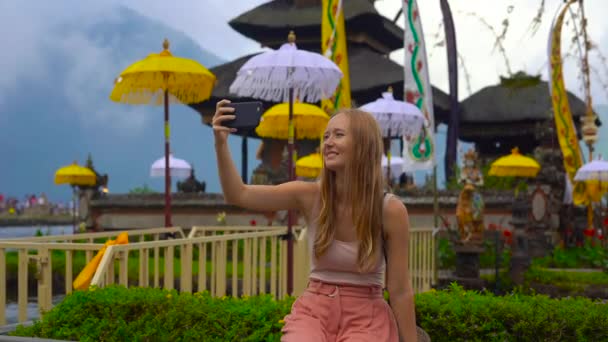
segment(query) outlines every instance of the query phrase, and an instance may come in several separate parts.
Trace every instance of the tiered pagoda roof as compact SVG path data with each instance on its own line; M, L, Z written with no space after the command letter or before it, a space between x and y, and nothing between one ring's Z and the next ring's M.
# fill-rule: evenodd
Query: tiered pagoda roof
M299 47L306 50L319 52L321 45L321 0L272 0L238 16L229 22L230 26L238 32L260 43L264 46L276 49L285 42L286 33L290 30L295 30L298 36L298 43ZM349 0L343 2L343 11L349 44L353 43L365 45L379 53L386 54L401 48L403 43L403 30L389 19L379 14L374 6L374 1L366 0Z

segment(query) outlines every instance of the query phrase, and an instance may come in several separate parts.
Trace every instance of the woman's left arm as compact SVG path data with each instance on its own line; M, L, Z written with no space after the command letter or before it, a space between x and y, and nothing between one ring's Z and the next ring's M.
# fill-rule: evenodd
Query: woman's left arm
M385 207L383 220L387 259L386 271L387 273L387 287L390 298L391 307L398 325L400 340L409 342L417 340L414 292L411 283L410 273L408 268L409 240L409 218L407 210L403 203L395 197L391 197Z

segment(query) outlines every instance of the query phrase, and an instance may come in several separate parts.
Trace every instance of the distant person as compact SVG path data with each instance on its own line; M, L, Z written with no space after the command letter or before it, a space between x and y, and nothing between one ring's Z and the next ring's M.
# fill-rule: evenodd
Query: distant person
M404 172L402 172L399 178L399 184L401 188L405 188L405 187L407 184L408 179L407 178L407 174Z
M47 198L44 192L43 192L38 199L38 205L43 206L47 203Z
M341 110L329 120L325 133L322 148L324 165L318 182L292 181L277 185L247 185L243 183L232 159L227 141L229 133L235 131L221 124L235 118L232 108L225 106L229 101L223 100L218 102L212 124L214 131L219 176L225 200L229 203L255 211L268 212L291 209L300 211L308 223L311 264L308 288L294 303L290 314L285 317L282 341L399 341L417 341L414 298L408 266L409 220L407 210L401 201L392 195L383 193L384 179L381 165L382 149L381 131L375 119L368 113L353 109ZM386 283L390 296L390 307L383 297L383 287Z

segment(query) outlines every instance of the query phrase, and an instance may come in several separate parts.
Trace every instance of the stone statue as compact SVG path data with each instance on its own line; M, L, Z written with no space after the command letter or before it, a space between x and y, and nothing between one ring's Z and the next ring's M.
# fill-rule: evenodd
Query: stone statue
M206 182L200 182L196 180L195 173L194 169L191 169L191 175L187 179L182 182L178 181L177 186L178 192L189 193L194 193L205 192L206 188Z
M90 188L94 190L94 194L99 192L99 188L106 189L107 189L109 181L109 177L108 174L103 174L98 173L93 164L93 162L91 154L89 152L88 157L85 166L90 169L94 172L96 176L96 180L95 184L91 187L80 187L83 188Z
M459 196L456 210L456 214L460 239L460 243L479 242L483 241L483 218L484 204L483 199L479 191L477 191L477 187L483 186L483 176L481 171L477 164L478 160L478 156L474 149L470 149L464 156L464 166L461 171L459 180L464 186Z

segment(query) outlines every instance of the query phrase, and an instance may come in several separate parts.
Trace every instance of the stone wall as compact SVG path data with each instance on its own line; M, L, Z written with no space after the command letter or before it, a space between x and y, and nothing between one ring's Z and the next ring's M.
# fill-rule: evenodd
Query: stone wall
M87 211L90 219L86 226L97 230L159 227L164 226L164 194L100 194L93 197L89 202L90 207ZM263 213L250 211L234 206L225 204L222 195L209 193L197 194L175 193L172 196L172 225L187 228L196 225L217 225L216 216L222 212L226 212L226 223L230 225L250 225L254 220L256 225L266 225L270 222L274 225L286 225L286 212L279 212L272 217ZM431 194L420 192L400 196L407 207L410 217L411 227L434 227L433 207L434 199ZM488 193L484 195L486 203L486 226L491 223L500 224L507 224L510 218L512 198L510 193ZM455 212L457 197L457 193L441 192L438 197L439 207L439 214L446 218L450 223L455 223ZM299 224L304 224L302 219Z

